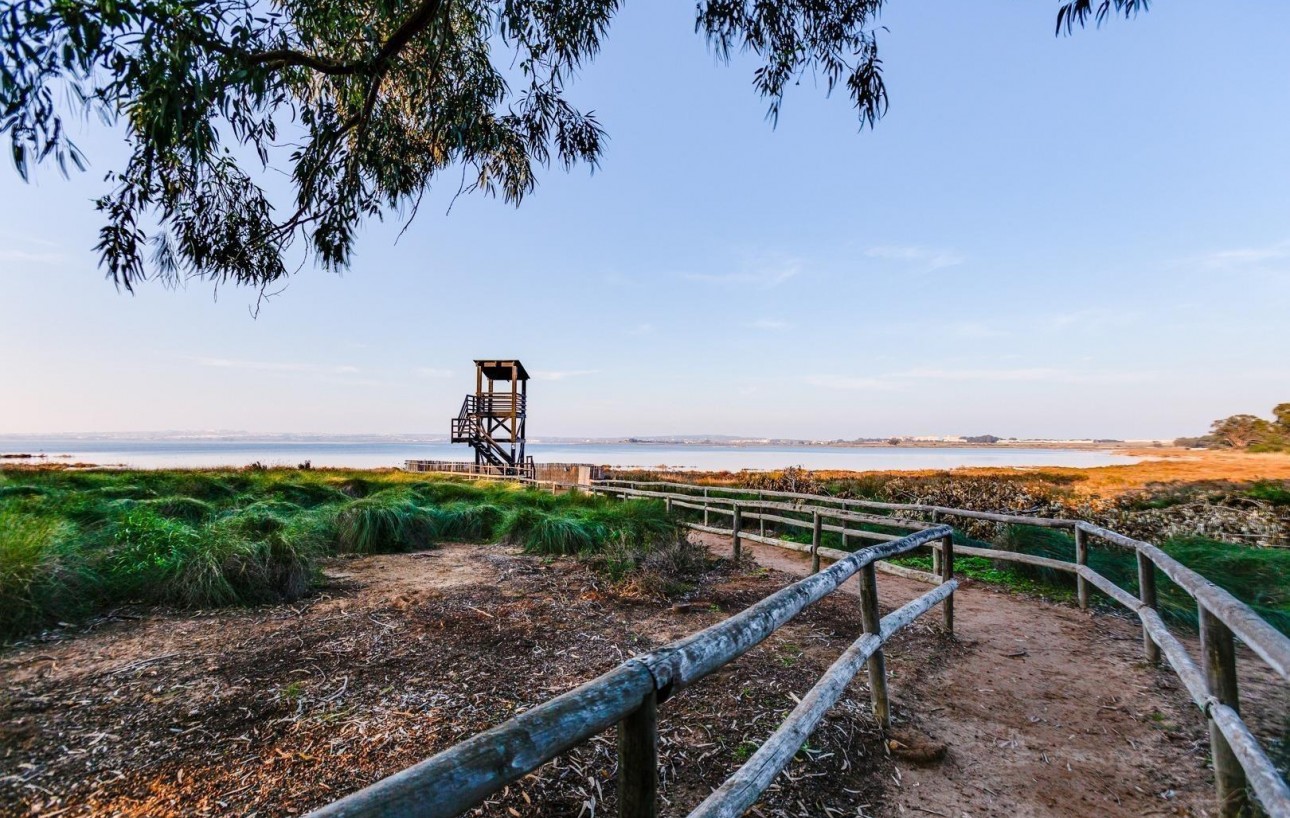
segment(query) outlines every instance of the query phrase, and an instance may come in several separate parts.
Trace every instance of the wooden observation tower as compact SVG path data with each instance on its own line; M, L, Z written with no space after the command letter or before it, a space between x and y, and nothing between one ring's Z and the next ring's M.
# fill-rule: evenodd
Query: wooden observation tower
M525 456L526 395L529 376L519 360L476 360L476 392L465 397L458 416L451 421L451 443L468 443L475 450L475 464L478 471L507 475L533 476L533 459Z

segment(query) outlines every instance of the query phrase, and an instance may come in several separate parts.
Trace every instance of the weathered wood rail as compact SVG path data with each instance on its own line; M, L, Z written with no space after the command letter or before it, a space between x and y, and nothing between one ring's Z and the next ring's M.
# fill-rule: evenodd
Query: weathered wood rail
M980 556L1074 573L1079 604L1088 607L1090 586L1136 614L1142 623L1145 659L1157 663L1163 656L1208 721L1219 811L1224 818L1246 814L1252 794L1270 818L1290 818L1290 789L1240 715L1235 656L1237 638L1285 680L1290 681L1290 641L1242 602L1154 546L1083 521L773 491L745 490L667 482L594 481L589 487L519 479L549 489L587 490L628 499L661 500L668 506L702 513L702 521L686 521L691 529L730 536L736 560L746 540L810 553L815 573L722 622L685 639L626 662L602 676L314 813L319 818L343 816L455 816L546 762L613 725L619 724L619 815L625 818L656 816L658 704L754 647L802 610L859 573L864 634L837 660L761 748L689 816L740 816L772 782L863 665L867 667L875 716L886 727L890 714L881 646L891 635L939 602L946 631L953 633L954 555ZM955 544L946 517L1070 530L1075 536L1075 562ZM1156 611L1156 570L1195 599L1200 621L1202 662L1198 664ZM1089 543L1093 539L1136 552L1140 591L1137 597L1088 567ZM879 621L875 572L886 571L937 586ZM920 571L883 561L924 547L932 550L933 572ZM766 523L811 529L810 545L768 535ZM853 552L822 546L824 531L840 533L845 547L853 540L875 542ZM729 527L713 524L712 516L729 518ZM836 562L819 571L821 557ZM749 520L757 524L757 533L746 529ZM927 515L931 521L903 515Z
M938 540L948 556L953 552L951 527L919 525L917 531L849 553L839 553L839 560L715 625L652 652L632 658L599 677L313 813L314 818L398 817L451 818L469 809L541 765L616 724L618 728L618 797L620 818L652 818L657 815L657 741L658 705L752 649L806 608L837 589L852 576L859 575L864 632L822 678L757 753L723 786L690 815L739 815L754 802L790 760L862 666L868 667L873 710L883 728L890 725L890 707L881 646L894 634L939 603L945 609L945 629L952 629L952 598L958 583L953 577L951 557L942 560L943 574L937 587L879 620L875 564L883 558L909 553ZM738 557L739 537L732 538Z
M1079 606L1088 608L1090 585L1137 615L1143 626L1144 657L1152 664L1164 659L1181 680L1192 700L1208 720L1219 812L1223 817L1246 814L1251 792L1270 817L1290 818L1290 788L1239 714L1239 695L1234 643L1237 638L1284 680L1290 682L1290 640L1238 599L1153 545L1083 521L968 510L934 505L890 503L787 492L746 490L668 482L597 481L592 490L622 497L662 498L669 504L702 510L706 519L715 514L733 517L731 529L693 523L689 527L797 550L808 550L801 543L742 531L741 520L758 517L756 509L787 507L812 520L775 515L774 521L797 527L813 527L820 514L867 522L872 515L848 512L855 509L901 514L926 514L934 521L959 518L1069 530L1075 535L1075 562L1070 562L1003 550L953 545L953 553L1044 567L1075 574ZM1162 619L1157 609L1156 572L1161 572L1195 600L1199 616L1202 658L1199 665ZM1139 592L1136 597L1087 565L1091 538L1136 552ZM895 516L877 517L885 526L911 526L928 524ZM848 552L819 547L816 535L809 552L832 559ZM937 575L905 569L892 572L931 582L939 581ZM940 541L930 542L934 568L952 557L943 556ZM850 531L849 536L878 540L891 534ZM787 504L767 497L791 499Z

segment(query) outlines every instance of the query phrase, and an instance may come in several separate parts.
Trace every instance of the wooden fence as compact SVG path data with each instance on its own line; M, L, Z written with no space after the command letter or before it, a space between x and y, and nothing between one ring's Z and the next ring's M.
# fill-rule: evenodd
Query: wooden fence
M442 818L458 815L560 754L617 723L619 746L619 815L623 818L651 818L656 815L657 759L657 705L751 649L805 608L859 573L864 634L837 660L761 748L689 816L742 816L783 769L862 666L867 666L875 715L884 727L889 724L887 682L881 647L892 635L939 602L946 631L953 633L954 554L981 556L1070 572L1076 576L1079 605L1088 607L1090 585L1136 613L1143 626L1145 658L1157 663L1163 655L1208 720L1220 815L1236 816L1246 812L1250 790L1271 818L1290 818L1290 789L1240 717L1234 646L1237 637L1286 680L1290 680L1290 641L1243 603L1151 545L1082 521L1022 516L918 504L884 503L787 492L746 490L665 482L596 481L590 486L567 486L628 499L654 499L703 519L685 522L692 529L731 536L734 558L740 558L744 539L810 553L814 573L726 620L678 642L631 659L598 678L313 813L317 818L344 816L420 816ZM1075 536L1075 562L955 544L947 517L1070 530ZM1156 612L1156 570L1190 594L1199 606L1203 671ZM1135 551L1140 593L1136 598L1087 566L1090 538ZM880 570L935 584L934 589L883 618L878 618L876 574ZM923 548L932 549L934 572L919 571L884 561ZM811 529L810 546L767 534L766 523ZM874 542L852 552L822 546L825 531L839 533L844 544ZM713 525L712 516L730 518L729 527ZM821 571L821 558L836 561Z
M428 818L452 818L552 759L614 725L618 725L618 798L621 818L653 818L657 813L657 705L749 651L810 605L839 588L850 577L859 574L864 634L835 662L778 729L733 777L692 812L691 816L739 816L756 800L777 774L784 769L829 708L837 702L861 667L867 667L875 716L885 728L891 721L882 645L894 634L939 603L944 607L944 628L952 630L953 569L952 528L915 523L916 531L840 557L832 566L782 589L736 615L691 636L625 662L601 676L313 813L318 818L394 816ZM879 619L875 563L884 558L909 553L937 541L944 554L941 581L933 590ZM734 537L735 555L739 555L739 537Z
M1234 641L1238 638L1285 680L1290 682L1290 640L1238 599L1152 545L1083 521L994 513L923 504L901 504L774 491L744 490L666 482L599 481L593 490L615 496L660 498L668 504L731 517L734 536L798 550L807 550L803 545L782 539L739 532L743 518L770 516L746 513L745 509L786 509L797 512L798 518L775 515L775 522L814 529L823 508L845 509L856 517L869 516L891 526L892 516L864 515L863 510L889 515L925 515L934 522L957 518L1069 530L1075 537L1075 561L1071 562L1002 550L955 545L954 553L1045 567L1075 574L1079 606L1088 608L1090 585L1136 614L1142 623L1145 659L1154 664L1164 657L1208 721L1219 810L1222 816L1237 816L1246 812L1249 790L1272 818L1290 818L1290 788L1240 717ZM1195 599L1199 616L1202 666L1198 666L1181 642L1168 629L1157 610L1157 570ZM1139 593L1137 598L1088 566L1089 542L1094 539L1136 552ZM817 547L819 536L813 536L812 555L834 558L846 552ZM934 576L902 569L902 575L934 581ZM859 536L871 539L890 538L890 534L863 532ZM701 530L726 531L693 522L690 527ZM934 566L940 547L932 542Z

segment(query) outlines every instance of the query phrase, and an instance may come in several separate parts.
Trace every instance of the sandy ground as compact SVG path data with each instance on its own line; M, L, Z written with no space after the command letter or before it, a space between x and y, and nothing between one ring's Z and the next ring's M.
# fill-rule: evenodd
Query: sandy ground
M613 667L624 659L698 630L758 601L808 569L797 553L750 545L758 565L717 561L681 605L623 595L570 560L550 563L498 546L449 546L424 553L340 561L323 592L299 605L204 613L131 611L0 653L0 815L295 816L424 758ZM761 818L875 816L1131 816L1212 814L1204 725L1172 676L1141 664L1139 629L1126 620L975 586L958 592L956 640L938 634L935 610L886 647L897 729L909 741L946 745L945 760L925 765L891 754L869 711L866 678L862 672L792 765L750 814ZM851 583L845 593L828 596L732 665L669 700L659 714L663 816L683 816L733 771L861 630ZM614 813L614 737L612 729L506 789L471 814L482 816L585 816ZM880 574L880 598L888 610L925 591L927 586ZM1250 686L1252 708L1284 686ZM715 556L728 554L728 539L704 537Z
M947 760L932 768L900 762L882 812L887 815L994 816L1094 816L1201 815L1212 814L1212 780L1203 721L1170 670L1150 667L1142 659L1140 629L1128 619L1016 595L970 581L956 593L956 641L933 660L892 673L896 727L903 721L948 747ZM1285 688L1247 654L1242 662L1251 709L1257 700L1270 717L1285 712ZM809 558L797 552L746 542L757 563L801 576L809 572ZM879 573L879 598L885 612L926 592L927 585ZM715 553L728 553L729 538L701 535ZM855 583L847 583L846 593L858 593Z
M1029 475L1037 482L1058 484L1075 499L1110 499L1126 493L1169 484L1204 483L1247 483L1259 480L1290 480L1290 453L1252 453L1218 450L1194 450L1169 447L1139 449L1114 447L1116 453L1142 458L1138 463L1082 468L1049 466L1035 467L967 467L944 470L896 470L880 471L810 470L810 475L819 480L843 479L877 475L905 478L923 478L950 475L957 477L999 477L1011 480L1025 480ZM712 471L658 473L627 470L623 472L624 479L666 479L722 485L736 484L740 479L737 473Z

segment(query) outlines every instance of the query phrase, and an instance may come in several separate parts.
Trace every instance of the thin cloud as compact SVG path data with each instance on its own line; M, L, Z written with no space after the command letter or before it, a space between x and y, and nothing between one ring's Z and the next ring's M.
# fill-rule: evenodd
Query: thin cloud
M1009 331L978 322L960 322L950 326L948 330L954 336L967 339L982 339L1007 337L1013 335Z
M759 266L755 269L749 269L719 273L685 273L684 278L693 281L728 286L741 286L768 289L776 287L796 277L800 272L800 265L794 260L776 264Z
M430 378L448 378L453 376L453 371L449 369L426 367L420 367L415 371L419 376Z
M67 259L64 254L55 252L34 252L12 249L0 250L0 262L25 263L48 265L58 265Z
M633 336L642 336L651 334L655 331L655 327L652 323L644 322L633 328L627 330L626 334Z
M887 391L905 389L918 382L979 382L1002 383L1007 382L1085 384L1130 383L1156 378L1155 373L1084 370L1072 370L1044 367L1012 368L966 368L960 369L924 367L872 376L845 376L818 374L805 376L801 381L816 387L855 391Z
M532 372L532 376L535 380L550 381L555 381L595 374L597 374L599 370L541 370Z
M358 374L361 370L357 367L349 365L326 365L292 362L253 361L223 358L199 357L191 360L198 365L213 368L257 371L336 375Z
M1208 267L1216 269L1228 269L1242 267L1260 266L1268 262L1279 261L1290 259L1290 241L1283 241L1274 244L1260 247L1237 248L1211 253L1201 258L1201 262Z
M917 368L894 374L892 377L911 380L979 381L1002 382L1045 382L1078 384L1083 383L1118 383L1135 382L1153 378L1155 373L1104 371L1070 370L1042 367L993 369L965 369Z
M1058 329L1072 328L1089 329L1100 329L1117 326L1121 326L1131 323L1139 318L1139 312L1112 308L1090 308L1052 315L1045 321L1050 327Z
M955 251L911 245L882 245L868 248L864 253L867 257L904 263L912 267L928 272L959 265L966 261L965 257Z
M803 382L809 385L823 388L853 391L888 391L899 387L899 385L889 380L879 377L838 376L832 375L817 374L803 377Z

